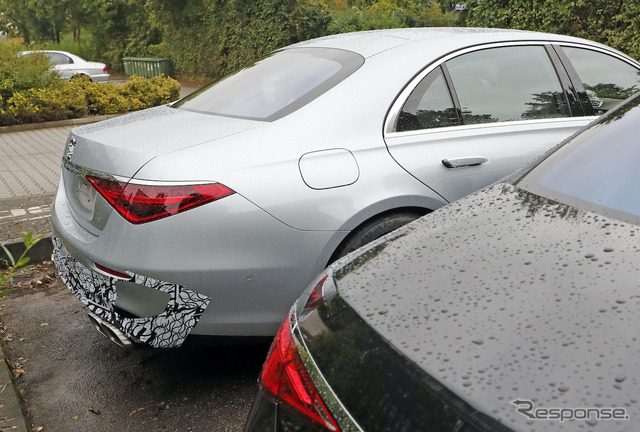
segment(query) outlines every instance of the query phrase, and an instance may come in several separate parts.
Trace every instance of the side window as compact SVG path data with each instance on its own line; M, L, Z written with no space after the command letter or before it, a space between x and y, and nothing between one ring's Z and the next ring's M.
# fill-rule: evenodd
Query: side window
M640 73L638 69L619 59L603 53L581 48L563 46L562 48L571 62L586 90L596 114L601 114L612 108L638 91L640 82Z
M561 117L570 116L568 104L558 76L544 47L540 46L517 46L486 49L465 54L450 60L446 63L461 106L463 124L474 124Z
M69 57L65 55L57 53L46 53L49 57L52 64L69 64L73 63L73 60Z
M440 66L427 75L416 87L403 106L397 120L396 131L400 132L458 125L459 123L454 105Z

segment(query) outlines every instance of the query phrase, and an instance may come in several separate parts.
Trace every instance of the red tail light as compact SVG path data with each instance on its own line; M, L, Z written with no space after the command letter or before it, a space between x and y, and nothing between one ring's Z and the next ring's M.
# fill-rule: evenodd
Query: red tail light
M131 280L132 276L128 274L116 271L100 264L96 263L94 263L97 269L98 269L112 276L123 279L127 280Z
M88 176L87 179L114 209L129 222L135 224L140 224L160 219L188 210L233 194L235 192L218 183L198 185L173 185L167 186L134 184Z
M108 72L106 65L103 69L104 74L105 73L109 73Z
M290 331L289 319L286 319L281 326L271 347L260 377L260 388L266 395L276 402L286 407L294 409L298 413L309 419L327 431L341 431L328 411L321 398L307 371L297 350Z
M323 287L328 277L326 274L317 284L311 293L304 307L306 309L312 309L318 307L324 303L323 292Z

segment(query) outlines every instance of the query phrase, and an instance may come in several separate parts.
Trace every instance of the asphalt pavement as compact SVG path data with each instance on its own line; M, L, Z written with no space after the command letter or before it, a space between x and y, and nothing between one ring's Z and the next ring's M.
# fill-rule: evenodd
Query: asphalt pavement
M102 120L112 116L104 116L38 124L0 127L0 245L4 245L15 254L19 252L22 239L22 232L33 232L34 236L43 234L47 237L31 254L33 261L45 259L51 254L50 238L51 228L51 204L59 182L61 171L61 159L68 134L76 126ZM11 373L5 362L0 362L0 432L8 431L27 432L22 415L18 396L11 383ZM181 97L193 92L198 86L181 83ZM4 253L0 250L0 259L5 258Z

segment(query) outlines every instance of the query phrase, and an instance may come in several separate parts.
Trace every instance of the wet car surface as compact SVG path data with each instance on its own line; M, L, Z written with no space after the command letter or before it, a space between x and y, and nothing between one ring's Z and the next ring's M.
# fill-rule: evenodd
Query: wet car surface
M640 200L635 190L638 181L640 98L635 97L539 161L492 186L426 216L337 262L301 297L282 326L263 369L261 390L245 430L366 430L509 431L568 430L637 431L640 412L637 397L640 387L640 346L637 339L640 268L637 264L640 229Z
M390 30L337 35L304 42L276 51L254 65L172 105L159 107L76 129L70 134L63 157L62 179L52 209L56 266L66 284L88 308L95 327L121 345L141 343L160 348L180 346L190 334L228 336L273 336L284 313L308 283L332 261L402 225L485 186L514 171L597 117L598 83L619 90L607 94L621 100L638 89L640 64L608 47L580 39L540 33L486 29L431 29Z

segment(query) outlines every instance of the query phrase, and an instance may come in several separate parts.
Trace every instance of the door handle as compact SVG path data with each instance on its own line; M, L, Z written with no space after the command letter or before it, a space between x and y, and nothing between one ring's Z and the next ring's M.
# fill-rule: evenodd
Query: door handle
M443 159L442 162L445 167L450 168L457 168L464 167L477 166L488 162L490 160L487 158L477 156L479 157L469 157L449 159Z

